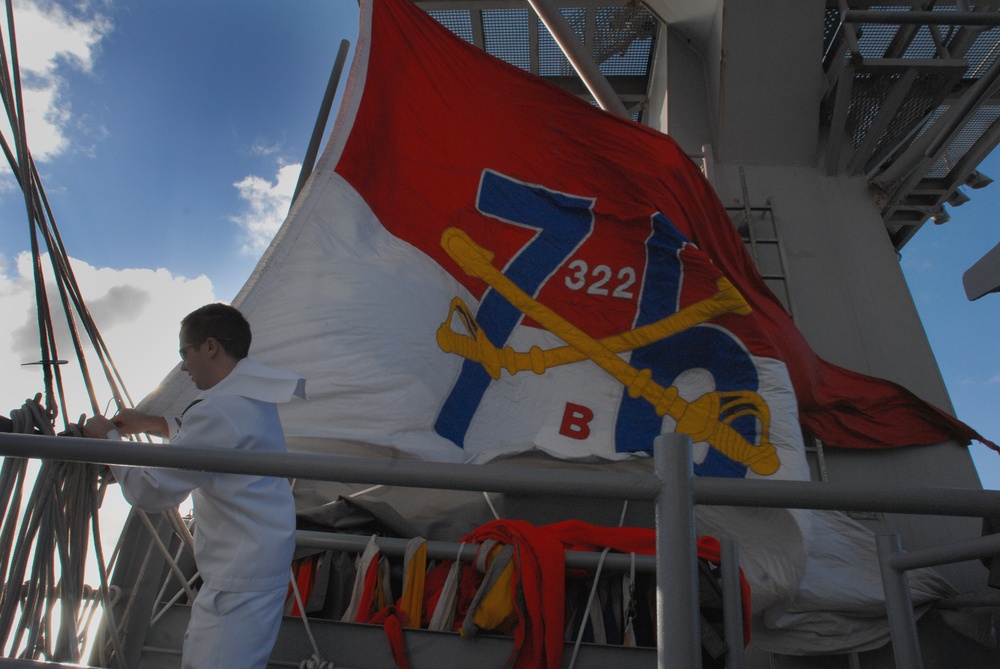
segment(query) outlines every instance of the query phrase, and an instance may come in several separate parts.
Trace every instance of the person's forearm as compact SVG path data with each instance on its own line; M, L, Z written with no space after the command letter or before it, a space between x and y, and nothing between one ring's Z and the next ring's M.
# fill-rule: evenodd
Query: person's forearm
M158 437L169 437L169 429L165 417L141 413L133 409L123 409L112 419L119 431L128 434L146 433Z
M149 435L165 438L169 436L169 430L166 419L161 416L151 416L151 427L144 431Z

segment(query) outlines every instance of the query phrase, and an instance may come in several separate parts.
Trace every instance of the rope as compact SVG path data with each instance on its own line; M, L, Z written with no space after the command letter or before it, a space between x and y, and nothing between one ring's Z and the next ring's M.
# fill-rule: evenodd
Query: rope
M105 488L100 466L42 461L27 502L23 502L28 469L27 460L6 458L0 471L0 572L3 600L0 604L0 655L7 651L27 659L40 658L77 662L83 642L79 632L88 628L93 616L81 605L85 595L84 572L91 528L101 574L101 597L120 667L123 661L111 610L112 597L99 540L98 512ZM9 136L0 135L0 149L23 193L31 251L44 393L11 414L16 432L54 434L53 423L61 412L66 434L79 436L79 430L67 421L67 404L41 255L47 250L56 288L93 413L99 412L81 331L90 339L117 407L122 408L128 393L84 300L28 146L16 35L13 2L5 0L7 33L0 33L0 97L10 130ZM58 628L53 615L59 606Z
M306 633L313 648L313 655L308 659L301 662L298 669L335 669L334 663L323 658L319 650L318 645L311 629L305 607L297 584L297 580L294 574L292 574L290 581L296 603L300 612Z
M123 607L123 613L122 620L115 623L113 617L109 617L107 628L111 633L117 636L118 632L126 627L134 605L142 589L129 587L129 595ZM136 579L137 582L142 579L148 568L153 551L152 544L147 544L143 561L138 571L139 575ZM123 667L124 659L120 641L113 637L111 642L115 647L116 655L119 666ZM116 563L119 556L127 533L121 532L111 561ZM103 663L108 663L105 654L107 650L106 646L98 649L102 659ZM110 614L111 610L109 606L105 608ZM103 573L102 577L107 578Z
M605 558L611 548L607 547L602 551L585 608L581 617L581 622L577 637L575 641L572 655L567 669L572 669L575 663L585 630L591 607L595 598ZM628 500L624 500L618 527L623 527L628 508ZM635 555L636 554L632 553L632 567L630 583L634 583Z
M118 628L115 622L113 606L117 601L121 593L118 589L109 587L107 569L104 558L99 528L98 515L95 508L92 513L93 533L96 554L101 584L101 601L107 622L105 626L110 637L110 642L114 649L116 661L120 669L124 669L124 652ZM89 621L87 626L89 630Z
M181 596L185 594L185 589L181 588L175 592L171 598L163 603L159 611L152 616L149 623L150 627L166 614L169 609L180 600ZM186 582L190 588L200 577L200 572L195 572ZM155 601L162 601L167 590L168 583L164 583L164 585Z
M47 461L42 462L22 513L23 490L27 479L27 460L6 457L0 477L4 518L0 539L0 574L4 576L3 600L0 606L0 644L14 654L36 657L41 654L50 659L78 661L80 653L76 613L81 607L89 514L97 486L92 484L97 470L94 466ZM14 428L22 433L52 433L51 418L40 406L38 396L10 414ZM59 604L58 633L54 632L55 624L52 613Z
M153 547L155 547L172 573L181 584L181 589L158 613L154 614L148 625L155 623L164 612L185 593L191 601L197 596L192 584L201 576L197 572L188 579L180 568L176 557L170 554L169 550L160 538L156 528L145 512L136 509L133 513L140 519L152 539L140 569L139 579L149 566ZM114 648L114 656L119 665L123 667L124 657L119 631L124 628L131 613L139 590L133 587L124 607L124 614L120 625L115 622L111 606L113 602L105 602L105 610L108 617L107 628L111 636L111 642ZM162 517L166 519L174 532L181 540L181 546L178 550L178 556L185 547L193 551L193 538L176 508L162 513ZM107 575L102 552L100 558L102 585L106 590ZM124 532L116 546L112 560L116 560L122 547ZM155 600L161 600L168 583L164 583L163 588ZM100 547L99 539L95 534L95 543Z
M96 465L48 461L41 462L26 501L24 493L29 471L27 459L5 458L0 473L0 510L3 520L0 536L0 576L4 582L0 607L0 648L9 656L70 662L79 662L98 603L91 589L84 584L86 556L92 534L101 574L100 600L109 620L113 620L111 606L116 598L108 583L101 547L98 514L106 483L101 477L102 468ZM14 430L24 434L39 433L53 435L52 414L41 407L39 395L10 414ZM118 651L118 666L123 668L120 642L112 628L111 641ZM64 435L79 435L79 427L73 426Z
M635 585L636 553L630 552L630 569L627 583L627 587L623 595L625 599L624 613L623 638L623 645L628 646L636 646L634 627L634 621L636 616Z
M187 579L165 545L163 543L148 516L144 511L136 510L136 513L147 529L154 544L157 548L166 562L169 568L181 584L188 596L193 600L196 594L188 584Z
M491 512L496 520L500 520L500 516L491 499L486 491L482 491L482 494Z
M314 655L309 659L304 661L299 665L299 669L336 669L335 665L332 661L325 660L320 656Z
M593 582L586 605L581 616L581 621L579 631L575 641L572 655L568 665L568 669L572 669L575 665L575 663L585 630L591 607L594 601L604 561L610 549L606 547L601 554Z

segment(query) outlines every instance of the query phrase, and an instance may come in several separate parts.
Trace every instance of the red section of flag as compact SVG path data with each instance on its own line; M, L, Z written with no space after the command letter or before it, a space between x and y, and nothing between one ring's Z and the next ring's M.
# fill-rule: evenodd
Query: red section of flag
M802 424L828 444L856 449L977 440L997 449L971 428L893 383L843 369L818 358L759 276L725 210L699 170L669 137L649 128L610 115L458 39L407 0L375 0L365 92L336 170L365 198L383 225L394 235L422 250L479 297L488 288L481 280L469 278L439 246L443 229L457 226L494 254L493 265L502 268L531 240L533 231L485 216L476 209L476 196L483 170L490 169L520 181L593 201L594 230L542 285L537 297L596 338L629 330L635 317L638 283L628 296L586 289L607 267L612 287L625 267L642 276L650 217L660 211L707 255L744 295L754 311L749 317L723 316L716 321L736 334L755 355L775 356L786 363L796 391ZM577 259L587 266L583 288L574 288L579 282ZM681 302L699 298L682 293Z

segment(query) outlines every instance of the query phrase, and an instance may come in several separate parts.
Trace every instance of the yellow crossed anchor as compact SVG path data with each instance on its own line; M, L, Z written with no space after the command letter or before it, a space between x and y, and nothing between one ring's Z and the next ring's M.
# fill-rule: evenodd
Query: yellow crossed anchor
M492 253L476 244L463 230L448 227L441 236L442 247L467 274L483 280L520 311L570 345L543 351L536 345L528 353L516 352L508 346L499 351L484 335L464 302L457 297L452 301L448 316L437 331L437 342L442 350L480 363L493 379L499 379L501 366L511 374L528 370L540 375L549 367L590 359L624 385L633 398L641 396L652 404L659 416L670 415L677 423L677 431L690 435L695 442L706 441L729 458L746 465L759 475L772 475L780 464L775 447L769 441L769 410L762 397L750 391L708 392L690 404L680 397L675 386L666 388L652 380L650 369L638 370L614 354L649 344L725 313L749 314L751 308L726 278L717 280L718 292L711 297L686 307L659 321L619 335L596 340L544 305L533 299L492 265ZM751 414L761 422L761 444L750 443L730 426L732 420ZM451 320L457 314L470 334L464 335L451 331Z

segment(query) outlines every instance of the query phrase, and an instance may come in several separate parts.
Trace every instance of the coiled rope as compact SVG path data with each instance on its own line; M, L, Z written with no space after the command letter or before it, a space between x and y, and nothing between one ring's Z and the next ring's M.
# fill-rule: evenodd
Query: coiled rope
M97 603L89 597L83 582L88 544L88 532L92 534L101 576L101 599L120 667L124 662L110 607L112 598L100 542L98 512L107 484L101 466L43 461L34 476L33 488L26 497L24 490L35 468L25 460L5 457L0 473L0 575L3 579L0 606L0 653L25 658L77 662ZM54 327L43 267L43 248L47 253L55 286L94 414L99 410L80 331L90 340L118 409L132 402L83 298L28 146L17 45L13 3L6 2L6 33L0 33L0 96L10 134L0 134L0 149L23 193L31 247L39 337L40 365L44 393L10 414L17 432L53 435L55 418L61 413L65 434L78 433L67 419L66 398L61 375Z
M0 603L0 643L9 656L78 662L87 639L85 634L94 615L86 610L92 607L93 595L84 584L84 571L90 531L94 531L96 546L100 545L96 516L106 485L97 465L42 461L26 500L25 488L30 479L28 460L5 457L0 473L0 509L3 518L0 533L0 574L4 578ZM10 414L14 431L54 435L51 416L40 405L37 397ZM101 597L107 607L112 598L106 579L106 571L102 571Z

